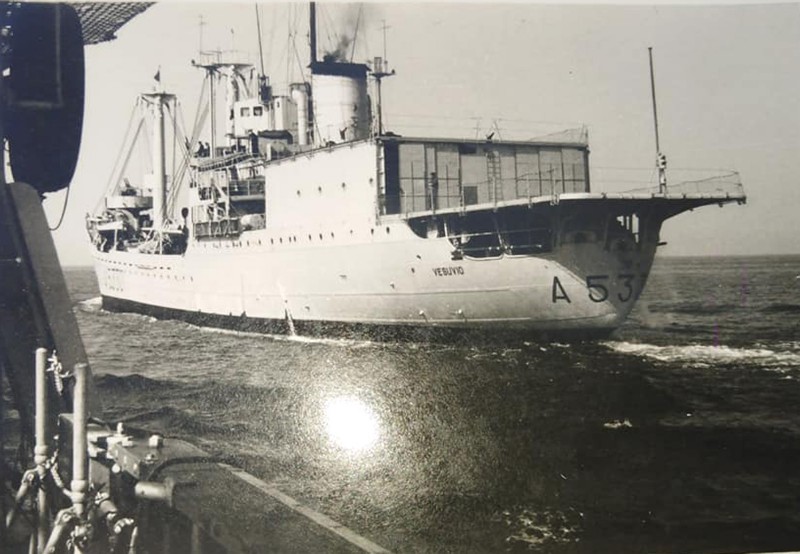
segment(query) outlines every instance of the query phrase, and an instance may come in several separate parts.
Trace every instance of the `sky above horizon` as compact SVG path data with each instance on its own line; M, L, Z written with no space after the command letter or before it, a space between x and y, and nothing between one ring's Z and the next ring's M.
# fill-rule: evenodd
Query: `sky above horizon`
M385 82L383 92L385 127L417 124L437 132L463 135L492 127L544 129L556 122L585 124L589 131L593 190L618 191L638 187L623 181L606 181L605 176L619 175L622 168L652 169L655 152L647 48L653 46L661 144L674 174L680 169L725 169L739 171L749 200L745 206L707 207L675 217L664 224L660 255L743 255L800 253L800 191L796 171L800 141L800 4L708 5L570 5L455 3L429 4L366 3L360 14L354 5L323 3L319 5L320 50L335 48L338 35L358 24L358 40L347 48L360 63L383 54L383 23L386 28L387 58L398 74ZM179 95L186 124L191 126L203 76L189 64L201 48L246 51L257 66L259 62L254 4L169 2L155 5L119 30L117 40L86 48L86 108L81 153L63 224L53 235L63 265L88 265L92 261L83 221L104 195L137 94L150 89L157 70L166 89ZM264 64L277 90L300 77L308 58L305 4L268 3L260 6ZM58 220L64 200L64 192L49 196L44 205L52 226Z

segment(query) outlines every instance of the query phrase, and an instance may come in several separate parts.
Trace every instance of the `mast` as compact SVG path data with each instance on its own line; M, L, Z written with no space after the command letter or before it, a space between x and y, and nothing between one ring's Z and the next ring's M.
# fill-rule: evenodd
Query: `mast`
M382 111L382 105L381 86L383 78L395 75L395 70L388 72L388 61L386 58L386 29L388 28L384 20L382 25L383 37L383 57L375 57L373 61L373 68L372 75L376 82L376 101L377 125L376 134L379 136L383 134Z
M376 101L377 123L376 135L383 135L382 110L381 83L383 78L395 75L394 69L390 73L388 70L386 60L380 57L375 57L373 63L373 70L372 75L376 82Z
M176 96L160 91L142 94L142 98L152 106L154 118L153 141L153 171L154 175L153 192L153 206L152 211L153 229L159 231L163 228L166 218L166 165L165 138L164 105L173 100Z
M659 193L666 193L667 186L666 169L666 157L661 151L660 146L658 124L656 97L654 78L654 73L652 51L652 47L648 47L650 74L652 102L654 119L655 141L657 155L656 159L656 163L659 175Z
M309 85L306 90L306 128L305 132L307 144L313 144L315 140L316 117L313 98L314 92L313 88ZM314 67L317 63L316 16L316 6L315 2L310 2L309 9L309 29L310 51L310 70L313 78Z
M215 156L216 150L216 105L215 82L215 69L212 67L205 67L209 77L210 97L210 120L211 118L210 131L211 135L210 144L210 156Z
M310 46L310 62L312 65L316 63L317 59L316 28L316 7L315 2L310 2L309 11L309 24Z

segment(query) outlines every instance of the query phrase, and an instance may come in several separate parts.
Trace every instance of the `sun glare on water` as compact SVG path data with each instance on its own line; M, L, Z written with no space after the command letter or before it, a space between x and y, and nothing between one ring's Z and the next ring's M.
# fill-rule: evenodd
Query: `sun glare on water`
M352 397L335 397L325 401L324 408L325 426L330 441L338 447L353 453L366 451L375 445L380 435L379 421L373 410L360 399Z

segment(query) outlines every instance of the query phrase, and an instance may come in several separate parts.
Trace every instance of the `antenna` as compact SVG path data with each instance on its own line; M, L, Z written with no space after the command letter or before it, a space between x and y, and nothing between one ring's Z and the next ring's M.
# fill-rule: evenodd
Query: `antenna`
M383 34L383 59L387 61L387 47L386 34L386 30L391 27L387 26L385 20L386 19L382 20L382 25L381 29Z
M376 92L377 100L376 104L377 120L377 136L383 135L382 109L381 86L381 82L383 78L395 75L395 70L388 71L388 63L386 59L386 29L388 28L384 20L382 20L383 40L383 47L384 54L383 58L379 57L374 57L373 64L372 75L376 82Z
M659 193L666 193L667 186L666 171L666 156L661 152L659 138L657 110L652 51L652 47L648 47L652 101L653 109L655 136L655 141L657 154L656 163L659 175Z
M205 23L202 15L200 15L199 18L199 47L198 52L202 54L203 48L203 27L204 27L206 23Z

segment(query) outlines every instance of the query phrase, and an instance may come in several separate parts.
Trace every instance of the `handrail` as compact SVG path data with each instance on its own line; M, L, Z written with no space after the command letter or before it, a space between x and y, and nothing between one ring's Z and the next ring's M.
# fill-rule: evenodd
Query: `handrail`
M242 162L247 160L259 158L259 154L247 152L235 152L219 158L210 158L212 159L197 162L197 166L198 170L203 171L225 167L233 164Z

